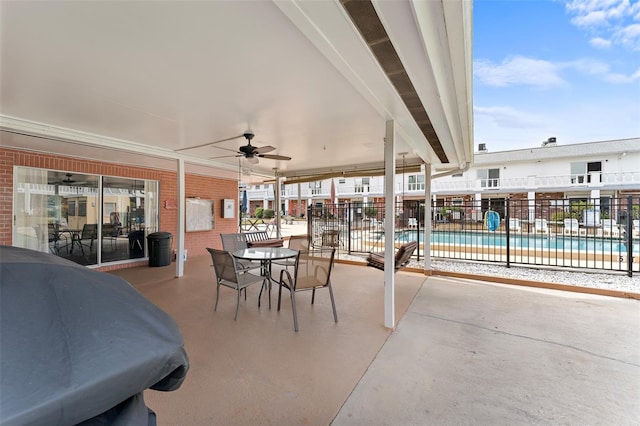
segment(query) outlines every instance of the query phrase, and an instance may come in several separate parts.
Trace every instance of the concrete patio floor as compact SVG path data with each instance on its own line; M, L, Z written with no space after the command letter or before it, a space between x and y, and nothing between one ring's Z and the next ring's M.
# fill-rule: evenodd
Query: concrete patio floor
M234 322L235 292L223 287L217 312L213 312L215 289L210 257L188 258L184 278L174 278L175 265L157 268L140 267L110 272L123 277L176 320L182 332L192 367L182 387L174 392L145 391L145 401L158 415L158 425L293 425L554 424L587 425L596 424L637 425L640 421L640 303L635 300L503 285L403 272L396 274L396 332L383 328L383 275L381 270L337 263L333 278L339 322L333 323L328 291L319 292L312 307L307 292L297 296L300 332L294 333L290 301L284 298L282 311L275 310L277 291L273 295L273 309L257 306L259 285L249 289L247 301L242 300L238 320Z

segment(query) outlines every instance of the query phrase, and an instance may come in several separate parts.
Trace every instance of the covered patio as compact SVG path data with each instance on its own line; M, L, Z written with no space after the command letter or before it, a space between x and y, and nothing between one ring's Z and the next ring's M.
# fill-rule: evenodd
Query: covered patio
M640 391L640 333L637 301L584 294L492 284L406 272L397 272L395 306L399 317L395 333L382 326L384 297L380 271L362 266L337 264L332 279L340 322L334 324L328 294L318 293L312 307L309 294L302 293L297 301L300 331L294 333L290 302L284 298L281 311L257 306L258 287L249 288L247 301L242 300L238 320L234 322L235 292L223 288L217 312L213 311L215 288L210 258L201 256L187 260L183 278L174 278L173 268L132 268L111 272L123 277L176 320L184 336L191 364L187 379L179 390L169 393L146 391L145 401L158 415L159 425L269 425L306 425L457 424L637 424L640 414L636 399Z

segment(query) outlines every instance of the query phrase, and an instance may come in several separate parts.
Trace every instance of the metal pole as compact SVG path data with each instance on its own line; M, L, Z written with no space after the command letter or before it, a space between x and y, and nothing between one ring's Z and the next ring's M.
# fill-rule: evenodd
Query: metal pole
M632 228L633 224L632 209L632 197L630 194L627 198L627 217L626 230L627 260L627 273L628 277L632 277L633 273L633 256L632 235L633 233Z
M510 207L510 199L507 197L505 201L505 208L506 242L506 257L507 255L506 267L510 269Z

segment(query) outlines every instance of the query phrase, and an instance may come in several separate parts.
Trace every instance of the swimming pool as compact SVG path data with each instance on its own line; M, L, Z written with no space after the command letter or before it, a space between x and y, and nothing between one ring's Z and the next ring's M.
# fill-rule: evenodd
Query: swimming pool
M545 249L584 252L627 253L627 247L625 241L590 237L576 237L528 235L511 235L509 241L511 250L532 249ZM439 231L432 231L430 239L431 244L442 244L476 246L483 246L506 247L506 234L498 233L465 232L453 231L444 232ZM422 244L425 235L414 230L399 231L396 235L396 241L401 243L418 240ZM634 254L640 253L640 243L634 241L632 248Z

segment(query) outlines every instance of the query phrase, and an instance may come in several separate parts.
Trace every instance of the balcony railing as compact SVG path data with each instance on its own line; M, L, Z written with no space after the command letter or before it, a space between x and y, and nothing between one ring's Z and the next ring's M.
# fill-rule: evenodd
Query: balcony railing
M492 179L467 179L433 180L432 185L432 193L461 192L475 193L490 190L494 191L497 189L505 191L514 190L533 190L549 188L601 188L605 186L640 186L640 171L638 172L620 172L610 173L592 172L587 174L573 175L534 176ZM346 198L368 196L383 196L384 188L382 184L358 185L347 183L336 185L336 195L340 198ZM313 198L330 199L330 187L326 185L320 188L300 187L300 198L305 199ZM410 184L399 181L396 185L396 194L405 193L411 195L420 195L424 193L424 188L422 184ZM248 196L249 200L274 200L273 189L263 190L265 189L256 190L248 189ZM298 185L285 185L281 195L283 199L298 199Z

